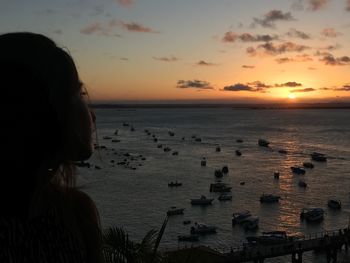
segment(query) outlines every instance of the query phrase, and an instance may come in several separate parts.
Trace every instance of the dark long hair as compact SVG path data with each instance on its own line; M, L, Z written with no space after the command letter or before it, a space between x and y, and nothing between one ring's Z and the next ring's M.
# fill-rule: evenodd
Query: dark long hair
M56 45L51 39L39 34L23 32L24 33L11 33L0 35L0 67L1 117L2 125L0 137L6 140L3 146L6 156L0 161L1 165L9 168L11 174L1 173L1 191L12 189L13 201L20 199L30 198L35 189L51 185L63 190L75 187L75 174L74 161L88 159L91 154L91 118L87 104L84 100L86 93L81 82L73 59L66 51Z

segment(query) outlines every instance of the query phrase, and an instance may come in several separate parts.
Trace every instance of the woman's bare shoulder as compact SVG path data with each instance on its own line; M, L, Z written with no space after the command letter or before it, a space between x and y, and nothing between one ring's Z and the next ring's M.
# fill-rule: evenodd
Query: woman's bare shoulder
M97 221L99 221L98 211L96 207L95 203L89 195L79 189L74 188L67 191L67 196L68 200L71 204L76 212L81 215L84 216L89 216L89 218L93 217Z

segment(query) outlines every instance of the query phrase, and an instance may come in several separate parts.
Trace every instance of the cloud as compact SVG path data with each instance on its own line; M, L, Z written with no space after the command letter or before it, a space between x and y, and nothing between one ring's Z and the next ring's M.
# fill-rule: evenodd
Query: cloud
M350 11L350 0L347 0L346 3L346 10L349 11Z
M298 55L294 57L283 57L275 59L276 62L280 64L294 62L304 62L313 61L313 60L309 55L305 54L301 55Z
M232 43L238 40L242 42L267 42L278 39L278 36L276 35L273 36L265 34L266 35L252 35L249 33L244 33L240 34L230 31L227 31L222 39L223 42L228 43Z
M296 93L300 92L298 93L305 92L312 92L316 90L317 89L311 88L306 88L302 89L296 89L289 91L291 92Z
M118 0L118 3L122 5L123 6L127 7L131 7L132 6L134 1L132 0Z
M129 59L125 57L120 57L120 60L127 61L129 61Z
M242 68L251 69L255 68L255 66L249 65L242 65Z
M273 86L278 87L300 87L303 85L300 83L298 83L294 81L290 82L288 82L280 84L276 84Z
M190 88L201 89L213 89L209 82L198 80L178 80L176 88L186 89Z
M326 7L326 6L329 2L331 0L309 0L307 1L308 3L308 9L313 11L317 11Z
M300 45L292 42L286 42L279 44L275 45L275 44L271 42L267 42L267 43L262 44L257 47L258 50L262 50L264 54L273 55L273 56L281 54L288 52L301 52L310 48L310 47L304 45ZM256 54L256 49L254 50L248 50L247 48L247 53L251 55L252 55Z
M258 25L265 27L274 28L275 26L275 22L278 21L291 21L295 20L295 19L290 12L283 13L282 11L278 10L271 10L262 17L264 18L254 18L253 26Z
M205 60L200 60L200 61L196 63L196 65L203 66L211 66L216 65L214 63L203 61Z
M260 92L264 93L266 91L263 89L261 89L249 86L244 84L238 83L230 86L226 86L221 90L226 91L230 91L237 92L241 91L256 92Z
M80 33L88 35L92 34L105 35L109 35L109 29L100 24L101 23L96 22L92 24L91 24L80 30Z
M331 53L323 52L323 57L319 60L325 63L325 65L337 66L341 66L350 65L350 57L348 56L334 57Z
M334 38L338 36L342 35L342 34L338 32L333 28L325 28L321 31L321 35L325 36L323 37Z
M260 89L270 88L273 86L264 83L264 82L259 81L255 81L253 82L248 82L247 85L252 86L255 88Z
M287 32L287 36L296 38L305 39L309 39L311 38L310 34L305 33L297 30L293 28L289 28L291 29Z
M246 49L246 53L252 56L255 56L257 53L256 49L253 47L249 47Z
M124 21L119 21L121 26L126 30L131 32L135 32L152 33L158 33L158 32L150 28L138 23L133 22L129 23L123 22Z
M329 45L323 48L324 49L330 51L336 50L342 47L340 46L342 45L336 44L332 45Z
M153 57L154 61L155 60L167 62L174 62L179 60L179 59L173 56L169 57Z
M308 67L308 70L316 70L316 68L312 67Z
M79 31L83 34L89 35L94 34L106 36L115 36L120 37L120 34L116 34L112 32L115 27L120 27L128 31L132 32L153 33L158 33L158 32L141 24L133 22L129 23L124 22L120 20L112 19L106 23L102 24L98 22L92 23Z
M59 29L57 29L52 32L59 35L60 35L64 32L63 31Z
M345 85L342 87L336 89L336 90L341 91L350 91L350 84L346 84L348 85Z

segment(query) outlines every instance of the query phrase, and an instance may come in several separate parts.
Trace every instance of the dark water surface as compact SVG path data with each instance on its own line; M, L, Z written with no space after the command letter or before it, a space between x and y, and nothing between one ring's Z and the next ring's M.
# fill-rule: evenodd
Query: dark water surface
M350 203L349 197L350 185L350 110L240 110L228 108L212 109L96 109L99 144L108 148L95 153L90 162L101 167L101 170L84 168L80 169L80 182L96 202L100 211L103 227L114 225L123 226L134 240L140 240L150 228L160 228L167 210L171 206L185 207L184 215L170 217L161 245L163 249L173 248L186 245L177 241L178 234L188 234L190 226L181 224L185 219L216 225L218 229L217 234L205 236L196 244L203 244L225 251L242 243L247 235L258 235L261 231L283 230L290 234L306 235L311 233L347 227L349 221ZM209 184L215 181L214 170L225 165L229 166L229 173L223 177L222 181L232 186L233 201L225 202L217 201L218 193L209 193ZM244 209L249 210L260 219L259 228L256 232L246 232L239 226L232 227L231 222L232 213ZM316 151L328 155L328 163L314 163L316 168L307 170L305 175L293 175L290 166L300 166L305 161L310 161L310 153ZM318 224L307 224L300 221L299 214L303 207L322 207L326 212L324 221ZM213 205L205 208L191 206L189 198L197 198L201 195L214 198ZM262 193L274 193L283 197L278 204L261 204L258 199ZM327 201L331 198L341 199L342 203L342 211L332 211L327 208ZM125 152L135 157L130 165L134 170L111 163L123 161ZM306 257L306 262L324 262L324 257L318 257L310 253ZM270 148L258 147L257 142L260 137L271 141ZM167 184L176 180L182 182L183 186L171 189ZM156 147L159 142L173 150L167 153ZM147 129L158 138L158 142L153 142L153 138L145 133L143 129ZM308 185L307 189L300 188L297 183L302 178ZM201 157L207 157L207 167L200 167ZM122 122L130 123L136 130L131 132L129 127L123 127ZM103 140L104 135L121 141L114 144L111 140ZM280 180L274 179L273 174L277 169L280 173ZM199 136L203 142L195 142L191 135ZM237 148L243 153L240 157L234 155ZM286 149L288 154L279 154L278 149ZM271 262L284 262L287 258L279 258ZM221 147L221 152L215 152L216 145ZM172 151L179 151L179 156L172 155ZM118 136L113 135L116 129L120 130ZM243 143L236 143L237 138L243 139ZM173 131L175 136L169 136L168 131ZM243 180L246 185L239 185ZM142 161L140 155L147 159Z

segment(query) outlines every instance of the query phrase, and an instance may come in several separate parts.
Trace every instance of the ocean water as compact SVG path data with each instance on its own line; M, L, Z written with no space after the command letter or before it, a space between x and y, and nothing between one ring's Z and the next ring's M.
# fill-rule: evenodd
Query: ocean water
M349 120L350 110L320 110L316 109L298 110L267 110L235 109L229 108L220 108L96 109L98 144L108 148L96 151L89 161L92 165L97 165L102 169L88 168L79 168L79 183L88 194L95 200L99 210L103 227L118 225L127 230L133 240L141 240L149 229L160 228L170 206L185 207L184 215L170 217L161 244L161 249L170 249L192 244L177 241L177 235L189 233L191 225L183 225L184 220L207 223L219 227L216 234L204 236L194 245L206 245L225 252L245 241L245 236L256 235L264 231L281 230L294 235L302 235L347 227L350 219L350 124ZM217 181L214 175L215 169L221 169L226 164L230 172L220 180L232 187L233 201L218 202L219 193L209 193L209 184ZM232 227L231 221L232 213L246 209L259 218L259 229L254 232L246 232L239 226ZM315 169L306 169L306 175L295 175L290 171L290 166L302 166L303 161L310 161L310 153L315 151L326 154L329 160L325 163L314 162ZM317 224L310 224L300 221L299 214L303 207L322 207L326 212L324 221ZM212 205L207 207L190 206L190 198L199 198L201 194L215 199ZM273 204L260 204L259 197L264 193L271 193L281 195L281 202ZM342 211L333 211L327 208L327 201L332 197L342 201ZM306 262L325 262L325 257L308 253L304 258ZM270 148L260 147L256 144L260 137L270 141ZM169 188L168 183L176 180L183 183L181 187ZM173 149L169 152L165 152L156 146L160 143ZM298 187L298 179L302 179L309 185L306 189ZM289 256L267 261L270 262L282 262L289 261ZM128 167L116 164L127 158L130 162ZM202 156L207 158L207 167L201 167L200 163ZM156 144L151 135L146 135L146 128L159 139ZM280 171L280 179L276 180L273 175L274 171ZM104 139L105 135L121 141L117 142ZM202 142L194 142L193 135L201 138ZM286 149L288 154L279 154L278 149ZM122 123L127 123L135 127L133 131ZM242 151L242 156L235 156L236 149ZM244 143L237 143L235 139L242 139ZM216 146L220 146L222 151L216 152ZM173 156L172 151L178 151L179 155ZM174 136L169 135L169 131L175 132ZM118 128L118 135L113 134Z

